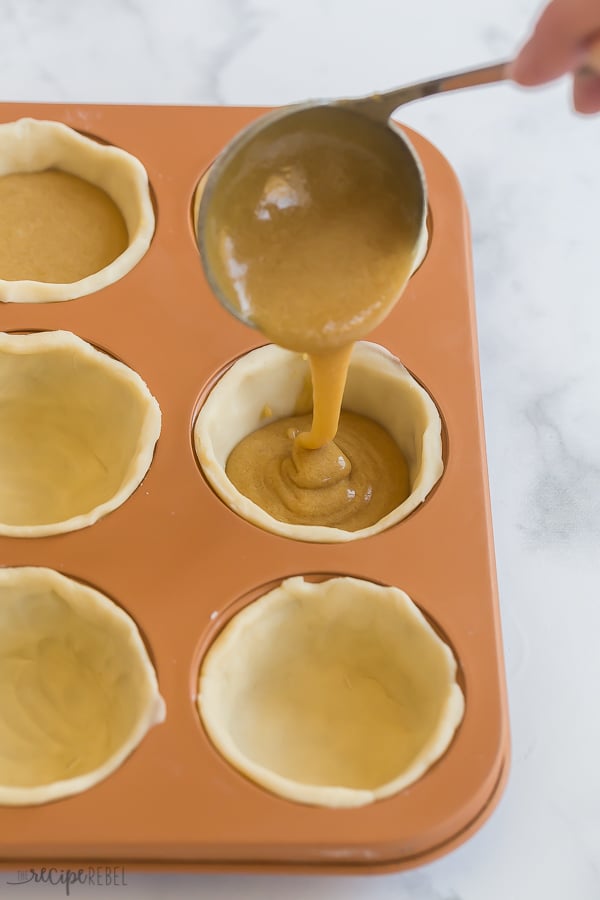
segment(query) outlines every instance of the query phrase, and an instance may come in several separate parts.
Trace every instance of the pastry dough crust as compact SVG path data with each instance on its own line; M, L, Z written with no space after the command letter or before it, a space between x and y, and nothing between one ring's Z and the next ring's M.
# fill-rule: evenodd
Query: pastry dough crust
M198 710L212 742L234 767L268 790L294 801L333 807L361 806L394 794L416 781L445 752L464 713L464 698L456 679L457 666L450 648L443 642L404 591L345 576L318 583L305 582L302 577L292 577L247 607L230 621L211 646L203 662L199 679Z
M127 366L95 348L70 332L58 331L22 335L0 333L0 534L15 537L36 537L76 530L90 525L122 504L134 491L149 469L161 424L160 408L141 377Z
M378 533L401 521L421 504L441 476L443 470L440 416L432 399L395 357L379 345L368 342L358 342L353 351L343 401L343 408L372 418L386 429L397 443L407 462L411 492L405 501L372 526L352 532L327 526L294 525L278 521L238 491L227 477L225 467L229 454L243 437L272 421L296 413L295 406L309 373L308 361L299 355L270 344L251 351L232 365L214 386L201 409L193 429L196 453L204 474L215 491L230 508L248 521L268 531L299 540L318 542L341 542L359 539Z
M121 211L127 227L129 242L127 249L103 269L78 281L66 284L48 283L28 280L16 281L0 280L0 301L24 303L66 301L94 292L120 279L132 269L146 253L154 232L155 220L146 171L140 161L126 151L113 146L101 144L80 134L62 123L52 121L24 118L14 122L0 125L0 176L13 173L34 172L55 168L68 172L93 184L105 191Z
M165 704L159 692L156 675L135 623L122 609L98 591L45 567L0 568L0 678L3 686L0 695L0 805L39 804L84 791L112 773L138 745L151 726L165 720Z

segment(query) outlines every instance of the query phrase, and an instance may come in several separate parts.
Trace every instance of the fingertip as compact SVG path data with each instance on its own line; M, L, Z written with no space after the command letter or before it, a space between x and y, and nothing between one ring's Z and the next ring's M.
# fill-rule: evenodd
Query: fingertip
M600 112L600 76L586 73L580 73L575 76L573 86L573 104L576 112L583 115L591 115Z
M526 87L538 86L553 81L578 67L581 62L583 26L581 10L571 8L567 0L550 0L535 26L533 33L518 53L514 61L509 67L509 75L517 83Z
M573 68L576 57L575 51L570 47L555 47L553 52L548 52L545 47L537 40L530 40L521 50L516 57L507 67L508 75L514 82L524 87L533 87L542 85L555 80L562 76Z
M508 64L507 69L508 77L516 83L524 87L537 86L540 82L538 76L538 56L535 45L529 40L521 49L512 62Z

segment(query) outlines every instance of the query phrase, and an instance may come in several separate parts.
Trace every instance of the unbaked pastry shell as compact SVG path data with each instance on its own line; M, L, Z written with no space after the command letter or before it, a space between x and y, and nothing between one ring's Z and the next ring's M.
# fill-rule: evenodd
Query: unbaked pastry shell
M380 532L404 519L423 502L443 473L441 422L436 406L428 394L393 355L378 345L368 342L357 342L353 351L343 401L344 409L370 417L386 428L401 450L407 462L411 492L405 501L373 525L353 532L327 526L294 525L278 521L237 490L226 475L225 467L230 452L247 435L270 422L296 413L296 402L309 375L309 364L303 356L271 344L250 352L235 362L214 386L199 413L194 428L194 440L197 457L207 479L217 494L230 508L248 521L268 531L298 540L317 542L342 542L360 539Z
M56 331L22 335L0 333L0 534L15 537L38 537L85 528L124 503L143 479L151 463L161 424L160 408L140 376L124 364L99 351L70 332Z
M135 623L122 609L98 591L45 567L0 568L0 669L3 687L0 699L0 804L18 806L44 803L84 791L114 772L145 736L150 727L165 720L165 704L159 692L156 675Z
M210 737L221 754L244 775L274 793L297 802L334 807L358 807L391 796L416 781L445 753L464 714L464 698L456 679L457 666L450 648L443 642L404 591L345 576L318 583L305 582L302 577L292 577L244 609L229 622L210 647L201 666L197 709Z
M24 118L14 122L0 125L0 175L58 169L79 177L104 190L120 210L127 228L129 239L128 247L111 263L97 272L75 282L63 284L27 280L11 281L0 279L0 301L24 303L65 301L89 294L117 281L129 272L143 257L149 246L154 232L155 220L146 171L140 161L126 151L116 147L99 143L58 122Z

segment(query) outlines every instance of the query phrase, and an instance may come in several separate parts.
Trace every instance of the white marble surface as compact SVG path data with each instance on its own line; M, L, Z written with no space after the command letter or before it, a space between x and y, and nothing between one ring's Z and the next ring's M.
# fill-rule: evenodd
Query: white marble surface
M426 101L405 111L403 119L433 140L452 161L464 186L471 211L485 414L512 728L513 764L508 790L494 816L475 837L448 857L408 874L349 878L296 878L128 875L129 886L111 891L132 898L387 898L397 900L594 900L600 899L600 566L600 366L599 211L600 205L600 118L585 120L570 113L565 83L530 93L506 86ZM365 92L509 54L520 41L536 12L536 0L412 0L102 0L0 0L0 93L5 100L274 104L308 97ZM6 887L0 873L0 894L20 898L62 895L63 889L40 886ZM100 889L73 888L75 897L102 893Z

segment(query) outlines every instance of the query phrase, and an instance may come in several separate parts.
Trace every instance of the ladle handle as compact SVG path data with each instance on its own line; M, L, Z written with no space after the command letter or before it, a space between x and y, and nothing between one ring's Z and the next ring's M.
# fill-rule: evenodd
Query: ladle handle
M512 60L504 61L439 77L400 88L351 101L349 105L355 106L365 113L379 119L387 119L399 107L415 100L441 93L500 82L510 78L509 67ZM600 34L587 47L583 63L578 72L600 75Z
M379 94L375 94L349 102L361 108L361 112L369 114L378 119L387 119L398 107L418 99L440 93L499 82L507 79L509 60L505 60L494 64L483 67L461 71Z

